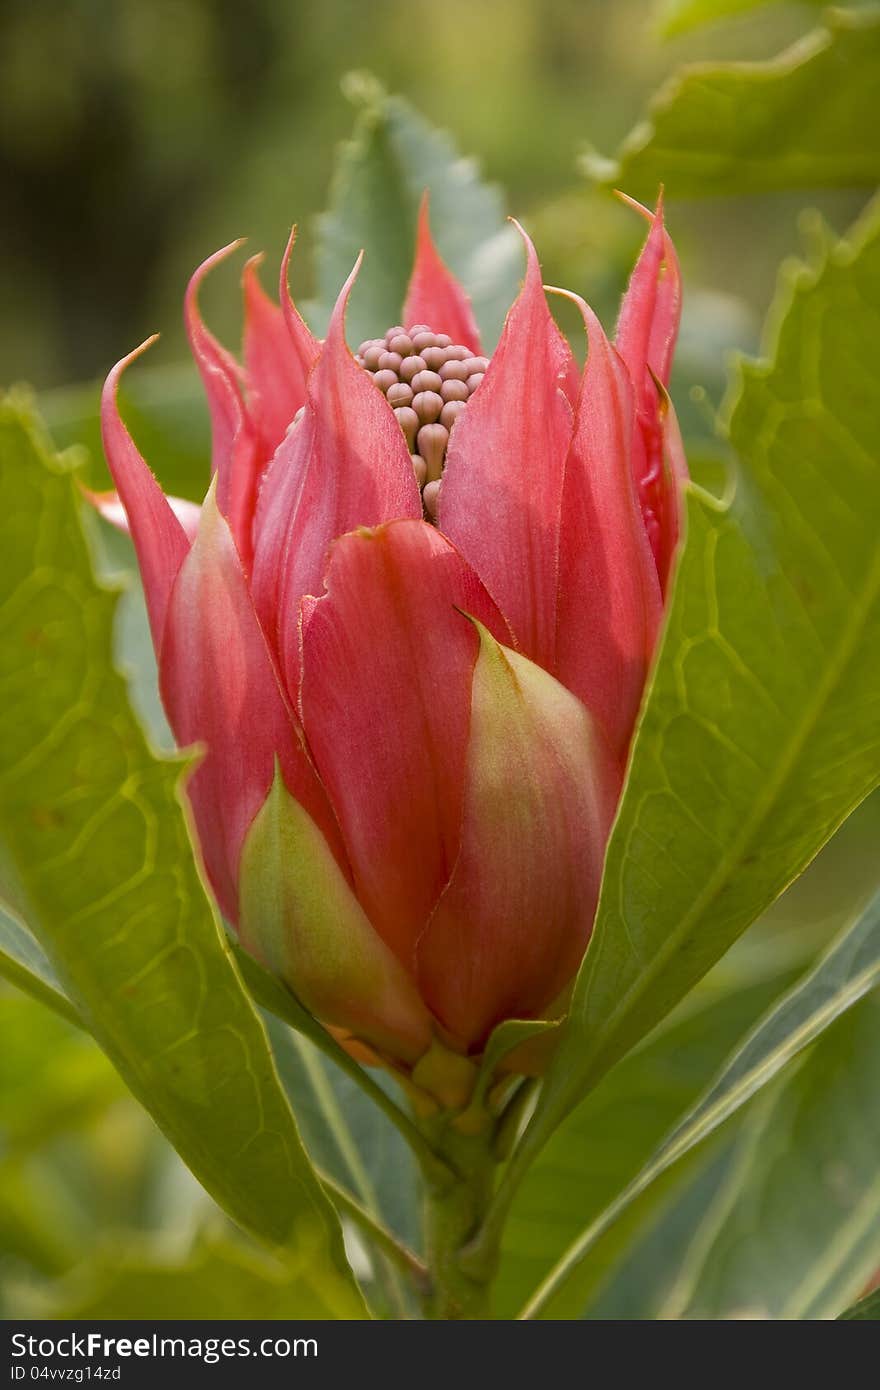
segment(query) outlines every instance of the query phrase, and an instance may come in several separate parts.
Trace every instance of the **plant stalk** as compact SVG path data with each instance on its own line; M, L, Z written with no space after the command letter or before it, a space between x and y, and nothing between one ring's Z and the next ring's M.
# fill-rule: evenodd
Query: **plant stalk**
M430 1274L431 1288L424 1301L425 1316L432 1319L451 1320L485 1320L491 1318L490 1283L495 1271L494 1264L482 1267L477 1277L467 1272L461 1263L461 1253L480 1228L493 1191L495 1164L491 1151L489 1134L463 1135L448 1126L443 1132L431 1136L433 1145L460 1176L453 1184L427 1186L425 1204L426 1259Z

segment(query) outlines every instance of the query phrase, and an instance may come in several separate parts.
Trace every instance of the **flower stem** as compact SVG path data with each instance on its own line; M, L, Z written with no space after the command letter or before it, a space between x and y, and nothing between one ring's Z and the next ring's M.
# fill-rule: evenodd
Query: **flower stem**
M432 1287L423 1305L428 1318L452 1320L465 1319L478 1320L491 1318L489 1286L494 1272L494 1265L484 1265L477 1278L464 1270L459 1254L478 1230L490 1200L494 1183L494 1163L487 1134L463 1136L450 1127L434 1137L434 1145L460 1174L456 1182L442 1186L427 1185L425 1205L425 1228L427 1259Z
M441 1183L451 1181L454 1171L434 1148L418 1126L384 1090L374 1079L366 1068L356 1061L327 1032L321 1037L322 1030L315 1034L309 1035L312 1042L344 1072L356 1082L361 1089L385 1115L411 1148L426 1180Z

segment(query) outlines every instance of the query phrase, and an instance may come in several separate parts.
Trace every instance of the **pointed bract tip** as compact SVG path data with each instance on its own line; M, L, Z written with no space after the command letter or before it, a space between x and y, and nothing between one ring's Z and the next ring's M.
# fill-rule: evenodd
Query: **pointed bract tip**
M345 334L345 319L349 296L360 271L364 259L365 251L361 249L349 274L340 291L333 309L327 331L327 344L338 338L347 349Z
M184 310L187 321L198 320L197 298L202 281L212 269L244 244L246 238L239 238L223 247L204 260L192 274L186 288L184 300ZM204 327L200 322L192 326Z
M157 481L136 445L120 413L117 397L118 382L125 369L153 343L157 335L153 335L112 367L103 386L100 404L100 427L104 453L130 527L138 558L155 652L160 651L170 590L189 545L186 534ZM121 513L117 513L114 520L122 521Z
M189 333L203 334L206 332L198 307L198 294L203 280L213 268L244 244L245 238L239 238L215 252L200 264L192 274L186 288L184 299L184 313Z
M296 243L298 232L297 224L293 224L286 244L281 263L281 284L282 294L287 288L287 274L292 253Z
M582 309L588 307L583 297L576 292L566 288L547 284L543 284L542 288L546 294L561 297L568 300L577 306Z
M526 280L533 280L537 278L538 283L541 283L540 265L536 249L531 238L521 223L514 216L509 216L508 219L522 239L525 246L527 259Z
M543 285L545 294L558 296L569 301L579 312L582 318L587 341L587 348L588 354L593 344L591 340L592 336L597 330L601 338L605 338L604 330L600 320L595 312L583 297L575 292L562 287Z
M265 259L265 252L259 251L250 256L245 263L242 273L242 284L245 286L253 282L259 283L259 279L258 272Z
M160 333L154 333L123 357L113 366L108 374L107 381L112 379L117 380L128 365L139 357L160 338Z
M552 294L566 299L577 308L583 319L588 338L592 329L597 329L604 339L605 335L604 329L598 316L585 299L576 292L560 287L544 285L543 288L546 294Z
M208 549L213 549L213 539L219 526L229 531L227 522L220 510L217 498L218 478L214 472L200 508L199 518L192 537L191 551L201 556Z
M619 189L613 189L614 195L620 202L634 211L652 225L658 220L662 227L664 219L664 187L661 183L659 187L657 204L654 212L630 195Z
M424 189L420 202L415 243L415 256L404 299L403 318L408 327L417 323L448 334L453 341L464 345L475 355L479 355L481 347L479 328L474 317L470 298L443 258L432 234L429 212L429 189Z
M202 505L202 511L203 523L206 527L218 517L222 518L217 501L218 478L215 472L211 477Z
M117 362L110 370L103 385L101 397L101 409L115 408L116 397L120 378L130 364L138 358L157 341L160 335L155 332Z
M242 236L234 239L207 258L206 264L226 258L245 244L247 240L247 236Z
M303 377L307 378L319 353L320 341L315 338L296 308L289 289L289 267L292 254L297 238L297 225L293 224L281 261L278 288L278 296L281 309L289 334L298 357Z
M233 241L211 254L199 265L190 278L187 292L188 296L193 289L197 289L204 276L216 265L228 257L246 243L246 238L242 237Z

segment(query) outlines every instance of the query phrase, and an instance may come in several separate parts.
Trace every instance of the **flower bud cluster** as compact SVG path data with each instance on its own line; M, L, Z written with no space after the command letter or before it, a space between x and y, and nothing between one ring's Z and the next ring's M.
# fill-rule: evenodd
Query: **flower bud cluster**
M436 333L426 325L416 324L407 330L398 325L390 328L382 338L366 340L359 347L355 360L369 373L390 404L407 440L428 519L436 520L440 485L451 431L473 392L479 387L488 364L488 358L473 354L469 348L453 343L448 335Z

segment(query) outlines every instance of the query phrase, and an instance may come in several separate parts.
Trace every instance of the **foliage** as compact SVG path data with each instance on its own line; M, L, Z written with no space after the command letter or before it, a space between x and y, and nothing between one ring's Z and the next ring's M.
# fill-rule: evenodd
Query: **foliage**
M685 417L696 481L687 494L687 538L609 849L596 926L546 1078L515 1094L499 1181L485 1224L460 1254L465 1278L497 1262L494 1312L501 1317L877 1318L880 1218L875 1156L880 960L878 887L880 620L878 416L872 372L880 349L880 204L872 203L842 240L814 219L807 260L784 267L761 361L737 366L720 424ZM436 1193L468 1147L433 1155L430 1122L415 1135L400 1090L341 1051L290 994L231 944L202 886L181 798L187 763L173 754L155 691L155 668L129 543L83 512L76 477L103 486L95 388L69 387L47 399L47 416L68 455L56 456L21 393L5 398L0 415L0 529L4 548L0 665L5 704L0 746L1 1027L20 1044L0 1060L0 1293L4 1314L43 1317L363 1317L417 1316L424 1287L420 1186ZM800 189L872 189L880 173L872 121L880 59L880 18L869 6L833 14L775 59L690 65L664 87L613 163L589 156L589 172L650 200L665 183L671 224L691 224L675 197L729 197L724 246L750 255L751 197ZM360 247L368 251L349 317L353 340L396 320L410 268L415 211L426 188L438 246L470 290L491 343L523 270L498 192L413 105L362 74L346 83L359 110L314 237L315 292L308 311L318 331ZM169 490L199 498L208 454L206 419L191 369L138 367L124 389L124 412L146 455ZM551 259L584 269L590 216L622 265L627 236L599 196L557 191L534 216L547 230ZM746 295L726 304L704 294L691 320L691 372L675 386L713 385ZM669 35L738 13L775 34L776 13L756 0L665 0L658 17ZM517 3L500 51L535 34ZM514 1024L493 1042L493 1058L536 1028ZM491 91L470 109L495 128ZM616 268L599 293L606 309L620 278ZM258 5L260 33L283 22ZM180 149L174 168L185 179L191 151ZM209 114L215 129L225 120L219 95ZM684 239L685 285L696 238Z
M880 178L880 157L873 131L877 71L880 60L880 17L871 8L863 14L837 10L829 16L827 29L817 30L772 61L735 64L699 64L685 70L659 93L651 107L649 120L633 131L612 163L587 156L586 167L605 181L625 188L635 196L650 198L661 183L671 195L691 197L753 193L791 188L874 187Z
M306 1246L316 1287L326 1283L327 1306L353 1311L358 1303L347 1277L337 1220L307 1162L258 1017L240 980L199 880L177 794L181 766L153 758L129 709L123 681L112 668L113 598L95 582L79 522L77 489L68 469L50 457L23 404L9 399L0 414L0 493L4 518L3 664L7 719L0 752L2 786L3 892L40 941L80 1016L202 1181L246 1228L272 1244Z

